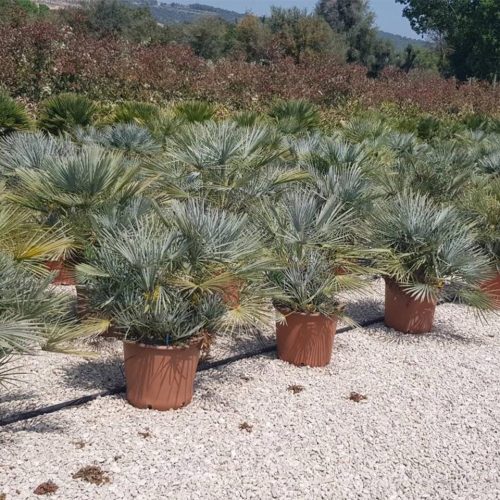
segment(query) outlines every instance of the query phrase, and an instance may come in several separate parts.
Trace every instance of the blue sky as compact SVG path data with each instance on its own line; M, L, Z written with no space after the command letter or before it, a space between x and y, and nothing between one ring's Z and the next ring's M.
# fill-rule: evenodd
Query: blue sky
M285 7L297 6L303 8L313 9L317 0L161 0L168 3L175 2L184 4L199 3L215 6L240 12L251 11L256 14L261 15L268 14L270 5L275 5ZM419 38L411 29L407 19L402 17L402 6L393 0L370 0L370 4L377 17L376 21L378 25L382 30L414 38Z

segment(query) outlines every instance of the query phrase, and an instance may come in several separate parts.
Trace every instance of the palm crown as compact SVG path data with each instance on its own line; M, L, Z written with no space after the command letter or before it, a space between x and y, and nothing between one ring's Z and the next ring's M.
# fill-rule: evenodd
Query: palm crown
M479 307L486 305L478 288L480 281L487 278L490 271L488 258L475 243L473 227L464 220L454 208L436 204L424 195L405 192L390 199L380 202L370 220L372 242L374 246L390 251L379 256L379 265L384 271L386 276L398 282L411 295L420 299L436 298L439 294L448 293ZM449 284L445 290L444 284Z

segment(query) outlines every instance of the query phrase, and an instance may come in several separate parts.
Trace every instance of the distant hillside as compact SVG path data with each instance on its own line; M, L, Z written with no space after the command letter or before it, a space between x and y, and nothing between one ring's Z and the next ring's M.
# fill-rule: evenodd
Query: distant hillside
M431 45L431 43L424 40L420 40L402 36L395 34L379 30L379 34L381 38L385 39L391 42L398 51L403 50L410 44L416 47L429 48Z
M233 23L244 17L244 13L219 8L202 4L196 3L185 5L177 3L163 3L158 0L123 0L126 4L139 7L148 7L155 18L163 24L188 23L205 16L212 16L219 17L228 22ZM398 51L404 50L409 44L419 47L428 47L432 44L423 40L418 40L378 30L381 37L390 41ZM78 6L82 0L39 0L39 3L43 3L52 8L59 8L69 6Z
M199 18L205 16L213 16L221 18L228 22L232 23L236 22L244 16L244 14L232 11L201 4L196 4L184 5L176 3L161 3L154 0L128 0L128 4L139 6L148 6L156 19L163 24L186 23L194 21Z
M155 18L163 24L191 22L201 17L209 15L217 16L229 22L236 22L244 16L244 14L232 11L196 3L197 4L184 5L176 3L157 3L156 0L129 0L129 3L136 5L149 6ZM382 31L378 31L381 37L392 42L397 50L404 50L408 44L423 47L428 47L429 43L422 40L418 40Z

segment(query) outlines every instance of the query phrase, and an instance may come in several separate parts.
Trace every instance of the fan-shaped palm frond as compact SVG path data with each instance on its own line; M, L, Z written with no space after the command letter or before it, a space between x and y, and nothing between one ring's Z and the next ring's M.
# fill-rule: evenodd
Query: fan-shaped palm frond
M307 133L320 127L320 117L319 110L312 104L303 100L297 100L295 101L285 101L275 104L270 110L269 115L275 120L277 128L283 133L293 135Z
M114 123L136 124L142 126L147 126L159 118L160 114L160 109L156 106L154 104L136 101L125 101L125 102L118 104L114 110L111 118Z
M364 141L373 141L384 135L388 134L390 132L390 128L384 121L379 118L364 118L356 117L345 124L341 131L342 135L351 143L361 143Z
M152 167L163 174L159 189L165 188L173 197L183 197L189 192L209 200L218 207L234 210L249 204L253 193L260 192L265 184L270 192L286 180L293 181L293 175L284 176L282 171L278 172L275 168L282 151L280 140L270 129L259 127L242 128L231 122L216 123L208 122L204 124L191 126L184 129L171 140L167 142L167 161L156 162Z
M144 187L136 178L138 166L125 160L120 153L111 153L94 146L85 146L74 154L65 158L46 159L38 170L19 168L14 172L17 180L14 192L6 196L11 202L35 210L44 216L46 221L51 224L60 220L66 225L73 238L85 241L89 236L91 223L90 215L102 206L112 203L122 203L140 192Z
M48 98L40 104L40 110L38 120L38 124L41 129L55 135L71 131L78 126L85 127L92 124L97 109L93 102L86 97L78 94L65 93Z
M24 107L13 99L5 92L0 89L0 136L5 135L17 130L25 130L31 128L31 122L27 113Z
M39 132L33 133L19 132L0 139L0 175L10 175L17 169L23 168L28 169L37 169L41 168L42 164L48 160L66 157L75 153L76 147L68 141L62 140Z
M265 125L265 117L257 112L247 111L243 111L232 116L231 118L238 126L243 127L253 127L259 125Z
M154 154L159 152L161 148L149 131L150 130L132 123L123 123L101 129L97 129L90 127L85 129L81 128L75 130L74 135L77 142L85 144L95 144L104 148L121 150L125 153L142 154Z
M212 104L205 101L184 101L175 105L173 109L176 116L189 123L195 123L204 122L212 119L215 114L215 108Z
M99 243L90 259L89 263L78 268L86 281L93 308L112 320L129 338L163 344L180 343L204 331L239 326L246 321L254 326L265 313L257 306L258 298L232 305L223 299L227 287L246 280L248 290L265 264L258 264L260 248L255 234L248 229L246 217L229 214L223 211L208 208L202 202L191 201L177 204L167 211L158 208L158 217L150 214L135 221L131 226L102 229L99 233Z
M410 294L418 298L435 298L439 295L445 293L445 283L459 295L463 289L470 296L480 297L479 283L487 277L491 271L487 257L476 244L472 227L453 208L437 205L425 196L407 191L387 200L380 202L369 222L372 230L372 243L375 247L388 249L390 253L381 255L379 265L386 275L396 281ZM471 304L482 308L483 303L479 301Z

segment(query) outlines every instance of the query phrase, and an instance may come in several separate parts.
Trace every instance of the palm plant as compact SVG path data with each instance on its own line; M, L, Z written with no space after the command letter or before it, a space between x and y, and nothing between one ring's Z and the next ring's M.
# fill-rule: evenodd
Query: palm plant
M64 158L47 158L38 169L22 167L15 170L12 174L16 180L14 190L6 197L12 202L40 213L42 223L51 225L60 220L64 223L69 234L81 247L87 245L91 239L92 229L91 216L102 207L112 203L120 204L133 197L145 186L137 178L138 166L135 162L126 161L119 152L108 152L95 146L84 146Z
M78 126L83 127L92 125L97 109L93 102L86 97L78 94L64 93L49 98L41 103L38 119L38 124L41 129L52 134L56 135L71 131Z
M44 134L40 132L33 133L21 132L13 133L6 137L0 138L0 176L6 176L11 175L18 169L40 169L46 161L64 158L75 154L76 146L69 141Z
M112 319L127 339L146 341L153 344L178 345L206 331L212 333L223 328L232 329L246 325L257 326L267 318L264 305L266 293L258 279L270 262L263 254L259 240L250 229L246 215L232 215L223 211L207 208L204 203L192 200L184 203L176 203L166 211L162 209L139 217L132 224L101 228L98 245L88 263L78 268L88 285L88 292L95 310ZM228 286L240 286L238 303L225 299Z
M497 272L500 272L500 177L492 178L486 176L482 176L476 179L473 186L465 192L462 198L458 200L457 205L465 217L469 218L474 225L476 242L490 258L491 261Z
M265 304L265 290L257 278L269 261L260 257L261 250L254 233L248 228L246 216L229 214L223 211L207 208L203 202L176 203L166 211L158 207L156 211L139 217L128 226L119 226L99 231L100 239L88 264L79 265L79 271L87 281L87 290L95 311L111 319L113 325L124 334L125 371L127 382L127 397L131 404L141 408L169 409L183 407L191 400L196 369L201 347L207 347L212 334L226 329L230 331L242 326L258 326L269 317Z
M308 189L287 193L279 203L265 204L259 208L258 220L266 235L266 244L271 249L278 263L278 269L268 273L268 280L280 291L275 294L274 302L277 308L306 313L319 313L329 317L342 315L343 308L339 294L349 290L360 289L364 286L359 274L364 271L354 262L362 255L362 250L352 247L350 241L355 221L352 210L346 210L341 202L332 197L324 201ZM333 271L337 267L345 267L349 272L339 276Z
M0 209L0 384L15 380L18 374L10 362L14 355L33 351L37 346L54 351L67 351L72 349L72 341L78 338L100 333L105 325L92 322L78 324L72 317L71 299L68 295L55 292L48 287L52 277L41 264L46 259L59 257L71 248L72 243L64 234L62 228L53 227L49 230L35 223L30 212L1 204Z
M303 100L285 101L275 104L271 109L269 114L274 120L278 129L283 133L293 135L307 133L320 127L320 117L319 110L312 104Z
M276 193L287 183L305 178L302 171L285 169L280 163L280 156L283 150L280 139L266 127L254 127L242 128L231 122L206 122L208 123L188 126L166 143L167 160L154 163L154 171L163 174L159 188L174 198L188 198L193 196L206 199L215 206L236 212L252 204L255 199Z
M383 120L378 117L371 117L355 117L343 126L341 130L343 137L352 143L361 143L365 141L373 141L390 132L390 128Z
M311 182L317 195L323 200L334 199L343 206L343 210L351 210L356 217L364 219L371 207L373 201L377 196L374 179L377 175L377 167L370 149L363 144L351 144L338 137L324 137L315 135L294 145L294 153L298 165L309 173Z
M0 90L0 136L5 135L17 130L25 130L31 128L31 122L27 113L24 107L13 99L4 91Z
M455 298L480 309L488 309L490 303L478 286L491 272L487 255L476 245L473 227L464 220L455 209L437 204L424 195L406 191L391 198L379 202L369 221L372 245L389 251L379 256L379 265L388 279L396 283L408 295L418 301L435 301L440 298Z
M412 150L408 154L404 153L399 154L392 165L392 169L387 170L381 177L381 182L386 193L392 195L405 190L410 189L430 197L439 202L444 202L452 200L461 193L471 181L476 167L476 159L473 154L455 143L447 141L439 143L433 146L425 145Z
M76 129L73 134L76 141L82 144L95 144L107 149L114 149L122 151L126 154L131 155L135 154L140 155L151 155L159 152L161 148L148 129L132 123L120 123L113 126L109 126L99 129L92 127Z
M250 111L242 111L232 116L231 119L241 127L253 127L257 125L263 125L265 122L265 116L262 115L256 112Z
M114 110L111 118L114 123L133 123L142 126L147 126L160 117L160 109L156 106L154 104L136 101L125 101L125 102L118 104Z
M175 115L184 121L191 123L198 123L210 120L215 116L215 108L212 104L205 101L184 101L176 104L173 110Z

